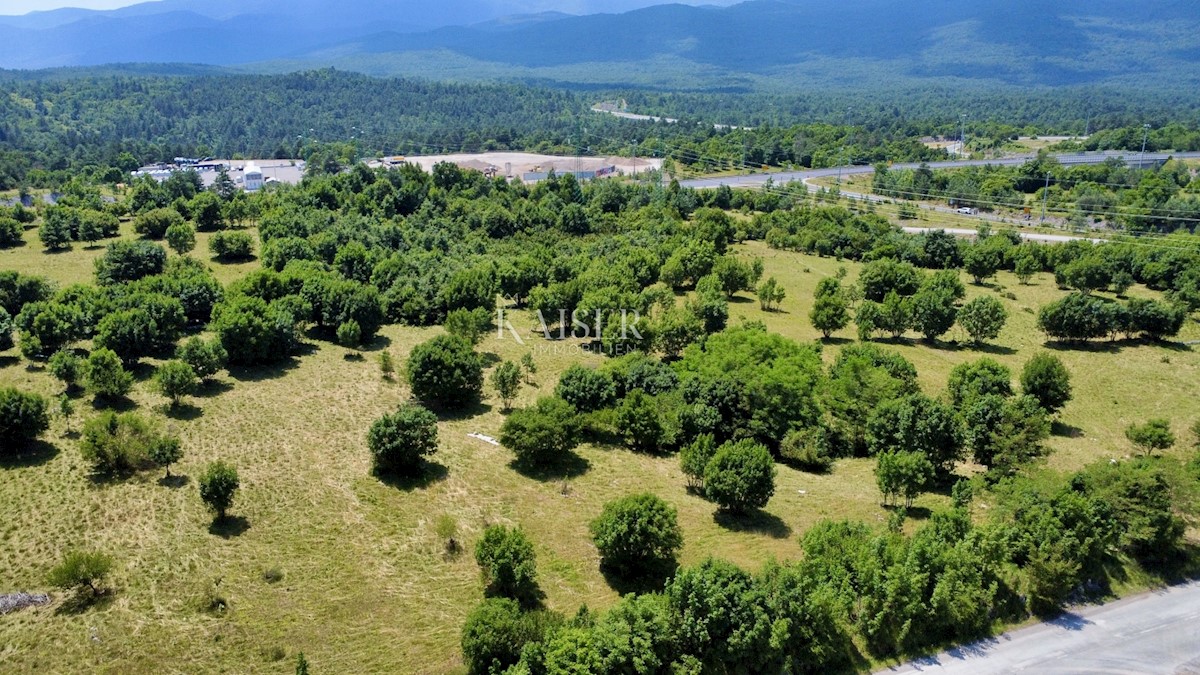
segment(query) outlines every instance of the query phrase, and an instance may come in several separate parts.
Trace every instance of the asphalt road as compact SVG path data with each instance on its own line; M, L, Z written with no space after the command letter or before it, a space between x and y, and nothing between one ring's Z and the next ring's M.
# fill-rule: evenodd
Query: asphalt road
M1186 584L1068 613L1052 621L1025 628L879 672L889 674L948 674L979 675L1020 672L1047 675L1085 673L1200 674L1200 581Z
M866 165L743 175L681 181L681 186L695 188L715 188L725 184L731 187L762 187L769 180L777 185L789 182L829 176L867 174L874 173L874 167ZM1131 165L1137 165L1142 162L1149 164L1164 161L1169 157L1182 158L1200 158L1200 152L1162 153L1142 153L1117 151L1058 154L1051 155L1064 165L1103 163L1111 158L1120 159ZM985 160L957 160L926 163L930 169L940 169L990 165L1021 165L1036 155L1023 155L1014 157ZM900 163L892 165L891 169L916 169L921 163Z

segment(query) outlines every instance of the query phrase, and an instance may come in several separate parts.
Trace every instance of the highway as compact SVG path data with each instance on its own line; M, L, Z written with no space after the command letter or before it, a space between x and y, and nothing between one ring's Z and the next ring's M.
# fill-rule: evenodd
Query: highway
M1192 582L1101 605L1083 608L1052 620L878 672L890 675L936 674L941 675L980 675L1023 672L1044 675L1083 673L1200 674L1200 582Z

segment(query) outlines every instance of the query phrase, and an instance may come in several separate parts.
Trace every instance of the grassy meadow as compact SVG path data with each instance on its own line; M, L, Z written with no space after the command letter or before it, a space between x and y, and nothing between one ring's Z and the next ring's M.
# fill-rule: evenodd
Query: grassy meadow
M465 415L442 418L434 470L416 484L386 483L370 475L365 433L372 421L409 397L406 384L381 378L377 355L385 349L402 364L413 347L443 329L390 326L362 354L314 340L303 355L275 368L231 371L174 412L151 387L152 359L141 367L131 405L182 436L185 455L169 482L156 470L125 481L95 482L88 477L74 434L94 411L90 397L77 397L74 419L56 418L37 453L0 467L0 592L46 590L45 572L71 547L106 551L117 559L113 593L82 613L61 602L0 617L0 672L291 673L297 652L304 651L315 673L387 672L434 673L460 672L459 629L483 591L471 552L477 535L490 523L521 524L535 544L540 582L549 607L572 615L581 604L603 610L618 598L602 576L586 529L606 501L634 491L653 491L678 509L684 540L683 565L715 555L755 570L767 559L794 559L801 554L796 538L820 518L851 518L881 525L886 521L869 459L843 459L826 475L805 474L780 464L776 494L758 520L729 527L714 520L714 505L688 493L676 458L639 455L618 447L584 445L577 452L583 461L561 476L530 478L511 468L512 453L467 434L497 436L504 416L493 393ZM1033 320L1036 307L1062 294L1045 273L1026 286L1004 272L991 287L968 286L968 296L993 293L1007 304L1011 318L1001 337L981 351L951 341L932 346L911 339L887 344L915 363L925 392L940 395L953 365L988 355L1018 371L1036 350L1053 349L1072 372L1076 398L1063 411L1048 465L1064 470L1131 453L1124 426L1156 416L1170 417L1180 438L1198 414L1200 356L1186 345L1098 344L1084 350L1047 347ZM760 319L772 330L802 342L818 338L807 317L817 280L845 266L854 279L857 264L778 251L754 241L737 249L746 256L759 256L788 293L779 312L765 313L751 294L740 294L730 305L731 322ZM492 365L531 352L539 370L515 403L521 407L552 391L560 372L573 362L600 363L574 343L545 341L529 332L524 344L490 335L479 347ZM99 248L44 255L31 231L28 246L0 252L0 268L45 275L63 284L90 280ZM194 477L215 458L235 463L243 481L229 523L216 530L198 495ZM0 358L0 384L57 396L58 382L11 351ZM449 555L435 526L449 517L463 552ZM257 267L211 263L224 283ZM852 325L825 346L827 361L854 336ZM1190 319L1180 341L1200 340L1200 326ZM936 507L948 499L935 493L919 498L917 506ZM194 255L207 258L207 235L200 235ZM520 329L533 324L518 312L511 322ZM963 340L956 327L946 339Z

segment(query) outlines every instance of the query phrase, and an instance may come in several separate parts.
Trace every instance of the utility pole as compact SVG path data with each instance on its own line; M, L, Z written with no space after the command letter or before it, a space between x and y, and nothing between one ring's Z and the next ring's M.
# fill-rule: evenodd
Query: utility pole
M961 157L966 154L965 147L965 124L966 114L964 113L960 115L960 144L959 153Z
M1041 222L1044 222L1046 219L1046 212L1048 197L1048 190L1050 178L1050 174L1048 172L1046 175L1045 184L1043 192L1043 205L1041 217Z

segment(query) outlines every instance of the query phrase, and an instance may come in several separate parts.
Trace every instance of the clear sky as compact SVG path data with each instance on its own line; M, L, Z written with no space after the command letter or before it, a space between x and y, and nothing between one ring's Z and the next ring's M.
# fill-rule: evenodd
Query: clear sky
M111 9L136 4L145 0L1 0L0 5L0 15L21 15L32 11L47 10L63 7L73 7L93 9Z

